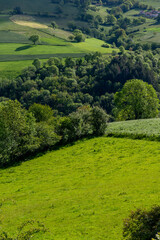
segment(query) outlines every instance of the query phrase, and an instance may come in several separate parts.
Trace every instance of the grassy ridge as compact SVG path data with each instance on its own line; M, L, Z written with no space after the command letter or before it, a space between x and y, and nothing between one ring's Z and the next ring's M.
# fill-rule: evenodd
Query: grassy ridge
M17 227L22 222L29 219L41 220L49 230L45 235L37 235L36 239L69 239L78 240L121 239L122 223L122 219L126 217L131 210L140 207L150 207L151 205L159 203L160 191L159 186L160 182L159 173L160 164L159 159L159 151L160 143L141 140L120 139L102 137L94 139L80 141L71 146L65 147L55 151L51 152L15 167L4 170L0 170L0 204L1 208L0 223L0 228L14 235Z
M109 124L107 129L106 132L107 135L114 136L137 138L147 138L153 140L155 139L160 140L160 119L158 118L154 118L156 119L150 119L134 120L118 122L114 122Z

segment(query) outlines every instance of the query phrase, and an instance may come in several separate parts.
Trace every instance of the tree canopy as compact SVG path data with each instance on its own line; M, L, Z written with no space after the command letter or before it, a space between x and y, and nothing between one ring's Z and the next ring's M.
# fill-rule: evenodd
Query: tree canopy
M39 36L37 35L33 35L29 37L29 40L33 42L34 46L39 40Z
M115 114L117 119L120 120L141 119L146 118L153 118L157 116L158 114L159 101L155 90L152 86L142 81L143 80L133 79L135 80L130 80L125 83L121 91L116 93L114 98L116 107L115 110Z

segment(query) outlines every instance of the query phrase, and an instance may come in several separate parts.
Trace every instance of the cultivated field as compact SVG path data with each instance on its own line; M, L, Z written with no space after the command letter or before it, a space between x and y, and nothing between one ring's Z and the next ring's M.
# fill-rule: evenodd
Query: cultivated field
M8 232L10 236L15 236L17 227L26 220L37 220L43 223L49 231L42 235L37 235L34 239L62 239L85 240L114 239L121 240L122 224L123 219L127 217L130 211L139 207L148 208L155 204L159 204L160 191L159 187L160 183L159 172L160 167L159 156L160 143L141 140L135 140L115 138L100 137L89 140L84 140L77 142L72 146L67 146L57 150L48 153L42 156L8 169L0 170L0 207L1 211L0 218L0 229Z

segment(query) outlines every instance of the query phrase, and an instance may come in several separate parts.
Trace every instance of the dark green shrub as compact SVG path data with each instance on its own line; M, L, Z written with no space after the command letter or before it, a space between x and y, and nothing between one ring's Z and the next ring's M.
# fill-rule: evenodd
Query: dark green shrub
M157 232L159 232L160 230L160 206L155 206L150 210L149 211L138 209L135 211L131 212L131 213L128 218L124 220L123 231L123 239L128 240L150 240L156 236Z
M63 141L66 142L74 141L83 137L91 136L92 135L99 136L104 134L107 126L108 116L103 109L102 109L98 107L94 107L92 108L88 106L84 106L79 108L76 112L71 113L68 117L64 117L60 119L57 129L57 134L61 136Z
M106 129L108 120L109 118L105 111L102 108L98 107L93 107L92 112L92 120L93 134L97 136L99 136L104 134Z
M46 122L40 122L36 124L37 143L39 144L39 148L37 149L41 150L52 147L58 142L59 142L61 138L55 133L54 125L49 124Z
M17 101L13 101L9 100L11 101L2 102L0 106L0 161L0 166L5 165L12 162L13 163L15 159L16 159L28 153L33 151L37 148L36 135L36 124L33 115L26 110L22 108L20 103Z

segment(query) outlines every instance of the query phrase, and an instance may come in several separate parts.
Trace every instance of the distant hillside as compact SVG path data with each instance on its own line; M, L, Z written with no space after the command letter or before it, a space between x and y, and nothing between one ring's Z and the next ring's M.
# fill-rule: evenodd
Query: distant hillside
M0 11L8 11L12 10L16 7L18 6L19 7L25 12L30 12L34 13L41 12L56 13L58 4L56 4L61 1L58 1L52 0L54 1L48 0L9 0L0 0ZM159 7L159 1L157 0L138 0L142 3L147 4L153 6L157 8ZM68 4L70 7L74 5L71 3L75 1L70 1L70 3L65 4L64 3L65 7L64 9L63 7L62 0L61 3L62 10L64 10L67 15L68 13L68 7L66 7ZM76 13L72 11L72 15ZM91 1L94 2L96 1Z
M55 7L51 2L50 0L33 0L35 1L29 0L10 0L4 1L6 0L0 0L0 11L6 11L13 10L13 8L17 7L17 6L21 8L23 12L24 11L35 12L41 11L45 12L54 12Z

